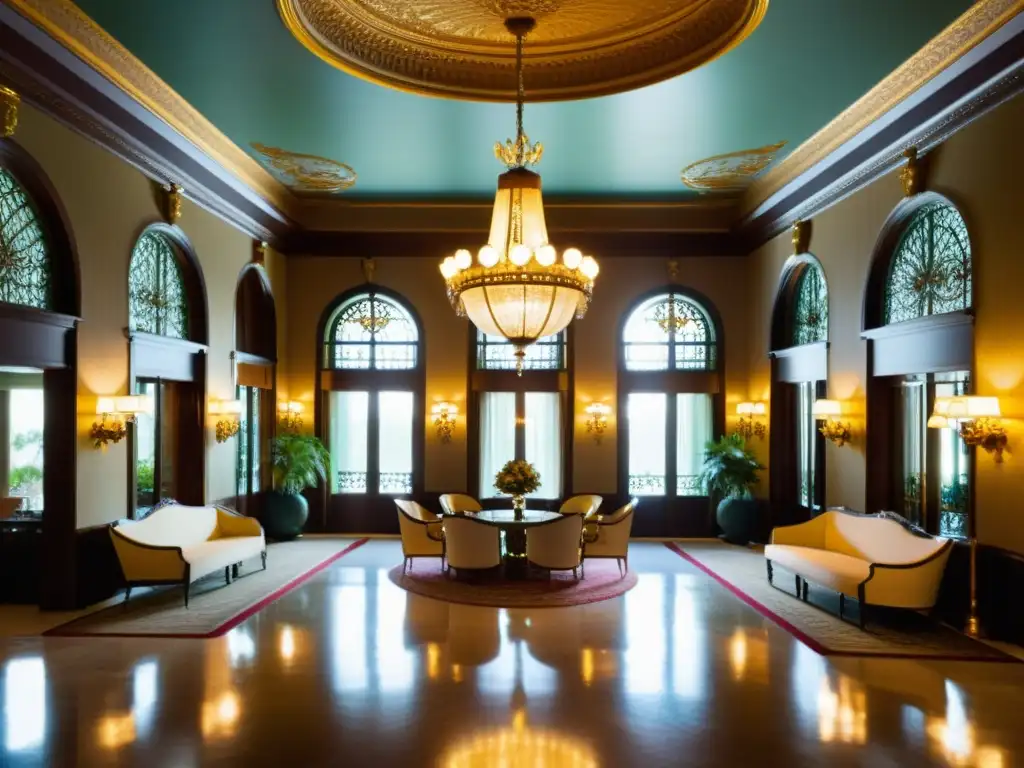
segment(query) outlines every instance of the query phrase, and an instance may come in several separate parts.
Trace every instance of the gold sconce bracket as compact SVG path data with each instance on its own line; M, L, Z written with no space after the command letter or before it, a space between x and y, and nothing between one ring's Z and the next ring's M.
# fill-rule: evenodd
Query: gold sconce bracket
M142 412L151 412L153 407L152 398L145 395L130 395L126 396L102 396L97 398L96 412L99 417L98 421L94 422L90 430L90 436L96 449L105 450L108 445L118 443L127 436L127 424L136 422L136 414Z
M215 426L215 438L217 443L222 443L239 434L241 427L241 416L245 407L243 401L235 399L236 400L211 400L209 406L209 413L216 417Z
M811 229L811 221L798 220L793 223L791 233L791 240L793 247L793 254L796 255L806 253L809 248Z
M923 170L916 147L909 147L903 154L906 159L906 163L899 173L899 177L905 197L911 197L922 191L923 187Z
M984 417L971 421L967 421L959 423L959 433L964 442L968 445L981 447L987 452L991 454L996 462L1003 462L1003 453L1007 446L1008 440L1006 430L996 419Z
M18 122L20 99L19 95L14 91L4 86L0 86L0 131L3 138L8 138L14 135Z
M433 422L439 441L444 444L450 443L457 420L458 407L453 404L448 402L435 403L432 408Z
M225 418L217 421L215 425L215 438L218 443L224 443L229 439L239 434L241 426L240 420Z
M183 190L181 186L172 182L167 186L161 188L163 195L163 212L165 219L168 224L176 224L181 216L181 203Z
M819 425L819 432L828 440L838 447L842 447L851 441L851 431L850 424L831 419L826 419Z
M591 403L585 410L587 415L586 422L587 433L593 436L595 444L600 444L604 434L608 426L608 417L611 411L611 407L604 403Z
M279 425L283 431L294 434L299 432L304 424L301 415L303 408L301 403L294 401L283 402L279 406Z
M93 441L94 448L105 450L108 444L116 444L123 440L127 434L126 421L134 421L134 417L122 418L113 414L103 413L99 421L93 423L90 432L90 437Z
M740 417L733 433L748 441L754 438L764 440L767 434L767 426L763 420L767 411L766 404L761 401L755 402L742 402L737 404L736 412Z

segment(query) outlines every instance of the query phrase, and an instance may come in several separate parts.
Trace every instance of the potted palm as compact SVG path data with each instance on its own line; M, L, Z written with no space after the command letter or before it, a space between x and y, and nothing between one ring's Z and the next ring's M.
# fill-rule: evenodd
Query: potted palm
M327 480L330 463L329 453L320 440L312 436L289 433L276 436L271 442L271 454L274 489L266 495L261 522L268 537L278 540L291 540L300 535L308 517L308 502L302 495L303 490L314 487Z
M704 462L700 478L713 502L717 498L716 518L726 541L746 546L755 536L757 528L758 505L750 490L760 481L758 473L764 469L740 435L732 434L707 443Z

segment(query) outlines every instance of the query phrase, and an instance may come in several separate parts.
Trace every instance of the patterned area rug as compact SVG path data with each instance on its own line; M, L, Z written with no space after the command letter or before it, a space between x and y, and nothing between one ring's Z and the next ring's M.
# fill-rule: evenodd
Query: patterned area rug
M774 568L774 587L767 582L765 561L761 549L739 547L711 541L666 542L667 547L716 580L733 594L821 655L911 658L920 659L1007 662L1020 661L997 649L971 639L916 612L869 607L866 631L861 631L857 625L859 606L856 601L847 600L846 621L838 618L838 594L810 583L809 602L805 603L796 597L795 575L776 564Z
M492 571L458 576L455 570L451 576L442 572L439 559L416 559L404 575L401 563L389 571L389 579L398 586L415 594L448 602L495 607L534 608L570 606L596 602L620 596L637 584L637 575L631 571L622 574L614 560L599 559L586 562L584 578L575 581L571 571L554 571L549 575L543 571L533 571L528 578L518 579L505 578L500 568Z
M118 604L65 623L44 633L48 636L102 636L207 638L220 636L368 540L312 536L293 541L268 544L267 570L262 570L259 558L243 563L237 580L226 586L222 570L192 584L188 609L184 607L182 587L161 587L135 593L127 603Z

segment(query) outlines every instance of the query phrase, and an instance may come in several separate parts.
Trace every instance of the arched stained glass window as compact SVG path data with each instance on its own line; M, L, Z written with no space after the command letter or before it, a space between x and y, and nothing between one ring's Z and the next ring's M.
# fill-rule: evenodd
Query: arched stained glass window
M560 333L545 337L526 347L526 354L523 360L523 371L538 370L560 370L566 368L566 341L565 330ZM486 334L477 330L477 370L516 370L515 346L503 337Z
M798 278L795 292L793 314L793 330L792 345L798 345L826 341L828 337L828 291L824 274L819 264L811 263L804 268Z
M187 295L179 261L173 243L165 236L157 232L146 232L138 241L132 253L129 270L129 326L130 330L187 340L189 333Z
M409 312L399 303L383 295L371 292L350 298L337 311L328 326L325 342L325 362L327 368L348 369L403 370L416 368L418 364L417 355L418 334L416 324Z
M23 305L43 309L52 309L51 278L51 267L44 235L37 216L24 190L10 174L0 168L0 302Z
M899 240L891 264L886 286L885 305L885 324L892 324L927 316L963 310L972 307L971 290L972 261L970 245L966 225L958 211L945 203L934 203L924 207L913 216Z
M705 310L693 300L670 293L647 300L631 313L624 326L623 340L626 369L634 371L689 370L715 370L717 356L713 327Z

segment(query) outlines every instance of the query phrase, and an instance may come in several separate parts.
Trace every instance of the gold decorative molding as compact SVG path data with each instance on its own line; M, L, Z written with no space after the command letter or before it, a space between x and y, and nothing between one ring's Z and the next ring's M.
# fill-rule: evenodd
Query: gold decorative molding
M166 122L247 186L284 213L290 214L296 203L289 191L251 157L233 142L152 71L84 13L72 0L3 0L10 6L154 114Z
M700 160L685 167L681 172L682 183L688 187L702 192L713 191L740 191L746 188L753 182L754 178L774 162L776 155L785 145L785 141L763 147L721 154Z
M769 0L520 0L351 0L277 0L278 10L286 27L307 49L334 66L370 82L428 95L480 100L509 101L515 97L514 42L503 24L507 18L529 16L538 22L529 38L530 55L524 66L530 102L592 97L631 90L690 71L739 44L762 22Z
M3 86L0 86L0 119L0 136L7 138L14 135L18 122L18 114L20 98L16 92Z
M253 242L253 249L251 259L251 263L259 265L264 265L266 260L266 255L268 246L268 242L255 240Z
M911 197L921 191L922 185L922 171L919 161L916 147L910 147L903 153L906 158L906 163L899 173L899 176L905 197Z
M810 231L810 222L799 220L792 223L791 240L793 247L793 254L798 255L807 252L809 247Z
M756 180L745 192L742 205L743 212L748 213L818 163L888 111L904 100L1009 21L1024 9L1023 0L977 0L967 11L862 97Z
M181 216L182 186L173 183L161 188L162 194L163 212L165 220L168 224L176 224Z
M319 156L294 152L253 142L252 147L265 161L270 171L283 183L296 193L334 194L351 188L356 182L357 174L351 167L343 163Z

